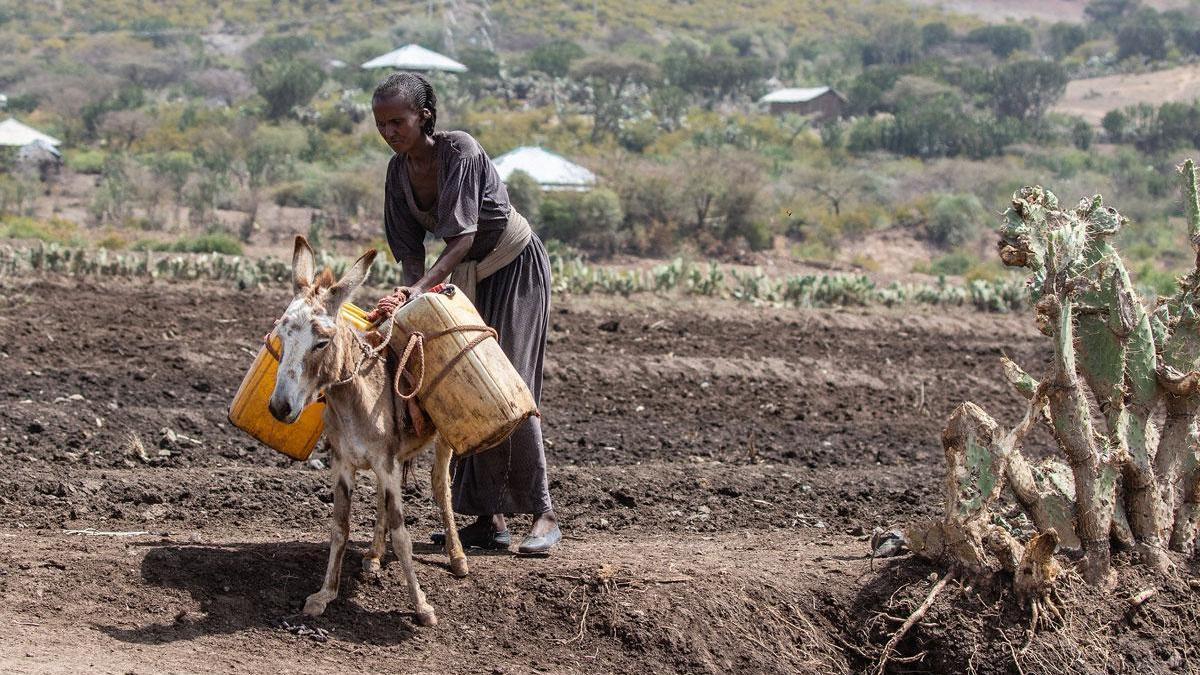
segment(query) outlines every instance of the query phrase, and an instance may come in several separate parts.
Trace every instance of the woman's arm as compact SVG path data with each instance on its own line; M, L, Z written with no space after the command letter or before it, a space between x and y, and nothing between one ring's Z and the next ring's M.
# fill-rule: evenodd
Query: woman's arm
M475 236L474 231L454 237L446 239L446 246L434 264L421 276L415 282L409 284L415 294L423 293L434 286L445 281L466 256L472 246ZM410 278L409 273L410 267L406 262L404 266L404 275L407 282Z

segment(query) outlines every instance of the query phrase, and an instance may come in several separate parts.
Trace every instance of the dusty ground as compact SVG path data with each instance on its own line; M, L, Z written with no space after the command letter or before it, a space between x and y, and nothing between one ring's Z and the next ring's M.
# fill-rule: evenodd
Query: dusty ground
M1070 81L1063 96L1054 107L1053 111L1082 117L1091 123L1098 126L1109 111L1141 103L1147 103L1157 106L1169 101L1190 103L1200 95L1200 65L1193 64L1153 72L1116 75Z
M1086 18L1084 11L1090 0L913 0L914 4L938 7L951 12L976 16L988 22L1002 22L1013 20L1037 19L1050 22L1060 21L1083 22ZM1163 11L1187 6L1189 0L1144 0L1139 4Z
M355 494L354 535L340 598L316 621L295 616L323 573L331 499L326 473L258 446L225 422L225 409L262 335L289 298L286 289L244 292L212 285L0 279L0 672L671 672L868 672L895 626L881 612L904 615L923 599L937 570L910 558L868 562L866 537L873 529L936 513L940 506L940 419L967 397L1007 422L1015 420L1019 403L998 382L997 356L1006 352L1036 372L1044 365L1041 339L1022 317L965 313L781 310L672 300L556 299L543 400L552 486L568 538L549 558L518 558L506 552L472 555L470 578L453 578L440 551L422 544L418 574L442 623L434 629L416 628L396 563L374 581L356 574L371 525L373 488L364 476ZM1024 650L1024 611L1000 590L951 586L925 622L902 642L896 672L1196 672L1200 667L1196 565L1180 560L1180 574L1167 585L1137 573L1093 607L1083 602L1088 590L1068 587L1067 608L1075 629L1040 635ZM410 527L419 541L437 527L424 466L406 506ZM1161 591L1144 609L1126 613L1125 599L1150 584ZM87 529L150 533L127 537L72 534Z

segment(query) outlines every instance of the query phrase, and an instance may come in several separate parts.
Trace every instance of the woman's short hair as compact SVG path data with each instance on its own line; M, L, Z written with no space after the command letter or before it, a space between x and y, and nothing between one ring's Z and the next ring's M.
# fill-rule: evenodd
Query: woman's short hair
M373 102L381 101L399 97L418 111L423 108L430 110L432 116L422 123L422 132L427 135L432 135L435 129L437 113L436 105L437 101L433 87L425 77L416 73L403 71L391 74L381 82L376 88L373 95Z

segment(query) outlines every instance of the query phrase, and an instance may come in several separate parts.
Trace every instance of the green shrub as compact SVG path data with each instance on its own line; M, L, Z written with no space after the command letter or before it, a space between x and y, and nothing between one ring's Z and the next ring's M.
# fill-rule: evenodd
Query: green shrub
M619 228L624 217L618 196L607 188L599 188L584 192L556 192L548 194L544 197L539 213L539 229L545 239L555 239L600 253L609 254L615 252L619 237Z
M518 170L513 172L505 182L512 206L520 213L528 218L538 217L543 199L542 188L533 177L523 171Z
M101 174L107 158L107 153L102 150L94 149L81 149L77 150L69 150L64 153L64 162L68 168L79 173L96 175Z
M975 236L986 213L977 197L969 194L943 195L936 198L926 226L927 238L936 245L948 248L964 244Z
M318 180L298 180L283 183L276 188L273 195L273 199L276 205L301 208L322 208L328 198L326 182Z
M10 216L0 220L0 238L9 239L29 239L71 246L82 246L82 241L78 234L78 225L65 220L54 218L48 221L43 221L28 217Z
M218 253L232 255L241 255L243 251L241 243L234 237L226 233L214 232L192 237L185 237L178 239L167 246L166 250L183 253Z
M966 274L977 262L975 257L963 251L955 251L934 260L930 266L930 273L934 275L943 276L957 276Z

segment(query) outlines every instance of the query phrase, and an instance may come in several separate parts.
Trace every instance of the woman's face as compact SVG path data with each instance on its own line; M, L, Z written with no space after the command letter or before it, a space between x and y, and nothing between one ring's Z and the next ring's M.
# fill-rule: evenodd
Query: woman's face
M421 128L423 121L422 111L416 109L401 97L394 97L373 102L373 112L377 129L384 140L396 153L409 153L424 136Z

